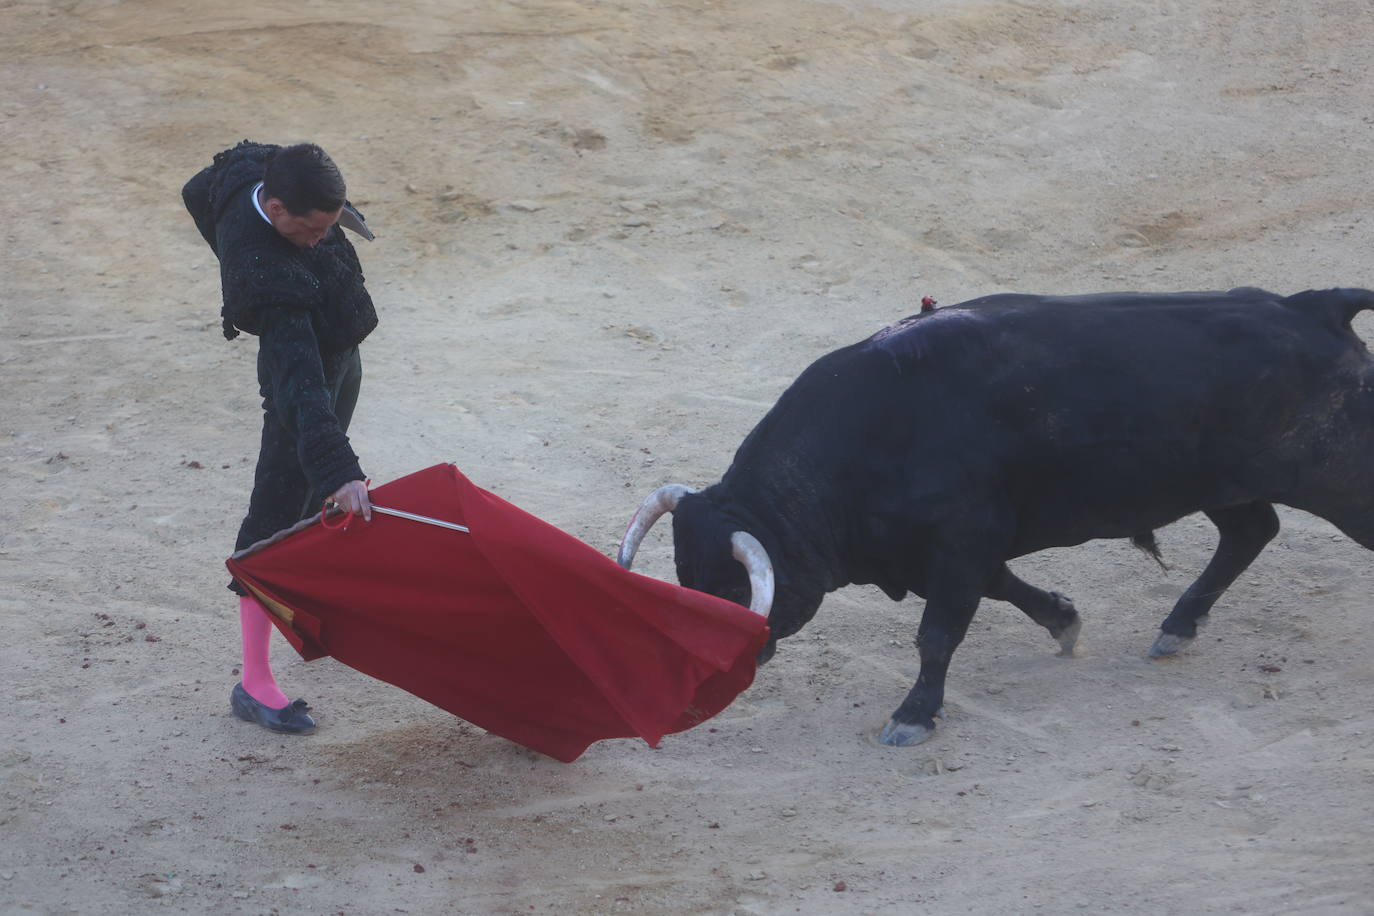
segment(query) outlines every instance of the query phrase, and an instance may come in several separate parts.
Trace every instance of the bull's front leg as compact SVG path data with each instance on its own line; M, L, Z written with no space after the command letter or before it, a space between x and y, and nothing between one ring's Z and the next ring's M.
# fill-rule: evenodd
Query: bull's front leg
M917 636L920 670L914 686L880 734L881 744L897 747L911 746L927 740L934 731L934 720L943 706L946 675L953 653L962 641L974 616L983 590L982 583L969 576L961 577L930 589ZM941 575L941 579L954 578Z

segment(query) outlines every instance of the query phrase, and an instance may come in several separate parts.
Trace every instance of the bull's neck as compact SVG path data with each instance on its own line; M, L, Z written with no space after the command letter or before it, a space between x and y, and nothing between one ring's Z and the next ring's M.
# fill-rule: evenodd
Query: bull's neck
M758 538L773 559L775 569L781 570L795 588L826 593L847 584L842 560L846 526L838 507L827 505L818 499L814 488L795 486L774 476L765 481L750 473L736 473L733 468L715 489L717 502L748 532Z

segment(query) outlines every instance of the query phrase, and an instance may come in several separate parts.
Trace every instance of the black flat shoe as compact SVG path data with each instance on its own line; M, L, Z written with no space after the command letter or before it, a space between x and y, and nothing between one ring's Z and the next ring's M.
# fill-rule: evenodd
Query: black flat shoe
M234 715L243 720L256 723L272 731L290 734L309 734L315 730L316 722L307 712L309 705L302 699L298 699L281 709L274 709L263 704L251 696L240 683L234 687L231 697L231 707Z

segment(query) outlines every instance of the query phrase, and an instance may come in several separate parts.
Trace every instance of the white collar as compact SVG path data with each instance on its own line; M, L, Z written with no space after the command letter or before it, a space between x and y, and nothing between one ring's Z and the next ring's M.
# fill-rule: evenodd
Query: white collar
M251 198L255 208L262 218L270 225L272 225L272 221L263 210L258 197L259 192L264 186L264 182L260 181L253 189L251 193Z

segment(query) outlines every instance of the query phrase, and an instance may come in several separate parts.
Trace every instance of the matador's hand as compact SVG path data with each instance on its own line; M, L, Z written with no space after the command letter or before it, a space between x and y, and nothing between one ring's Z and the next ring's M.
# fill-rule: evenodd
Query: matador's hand
M343 485L330 497L330 501L343 512L359 515L366 521L371 521L372 511L367 487L364 481L354 480Z

